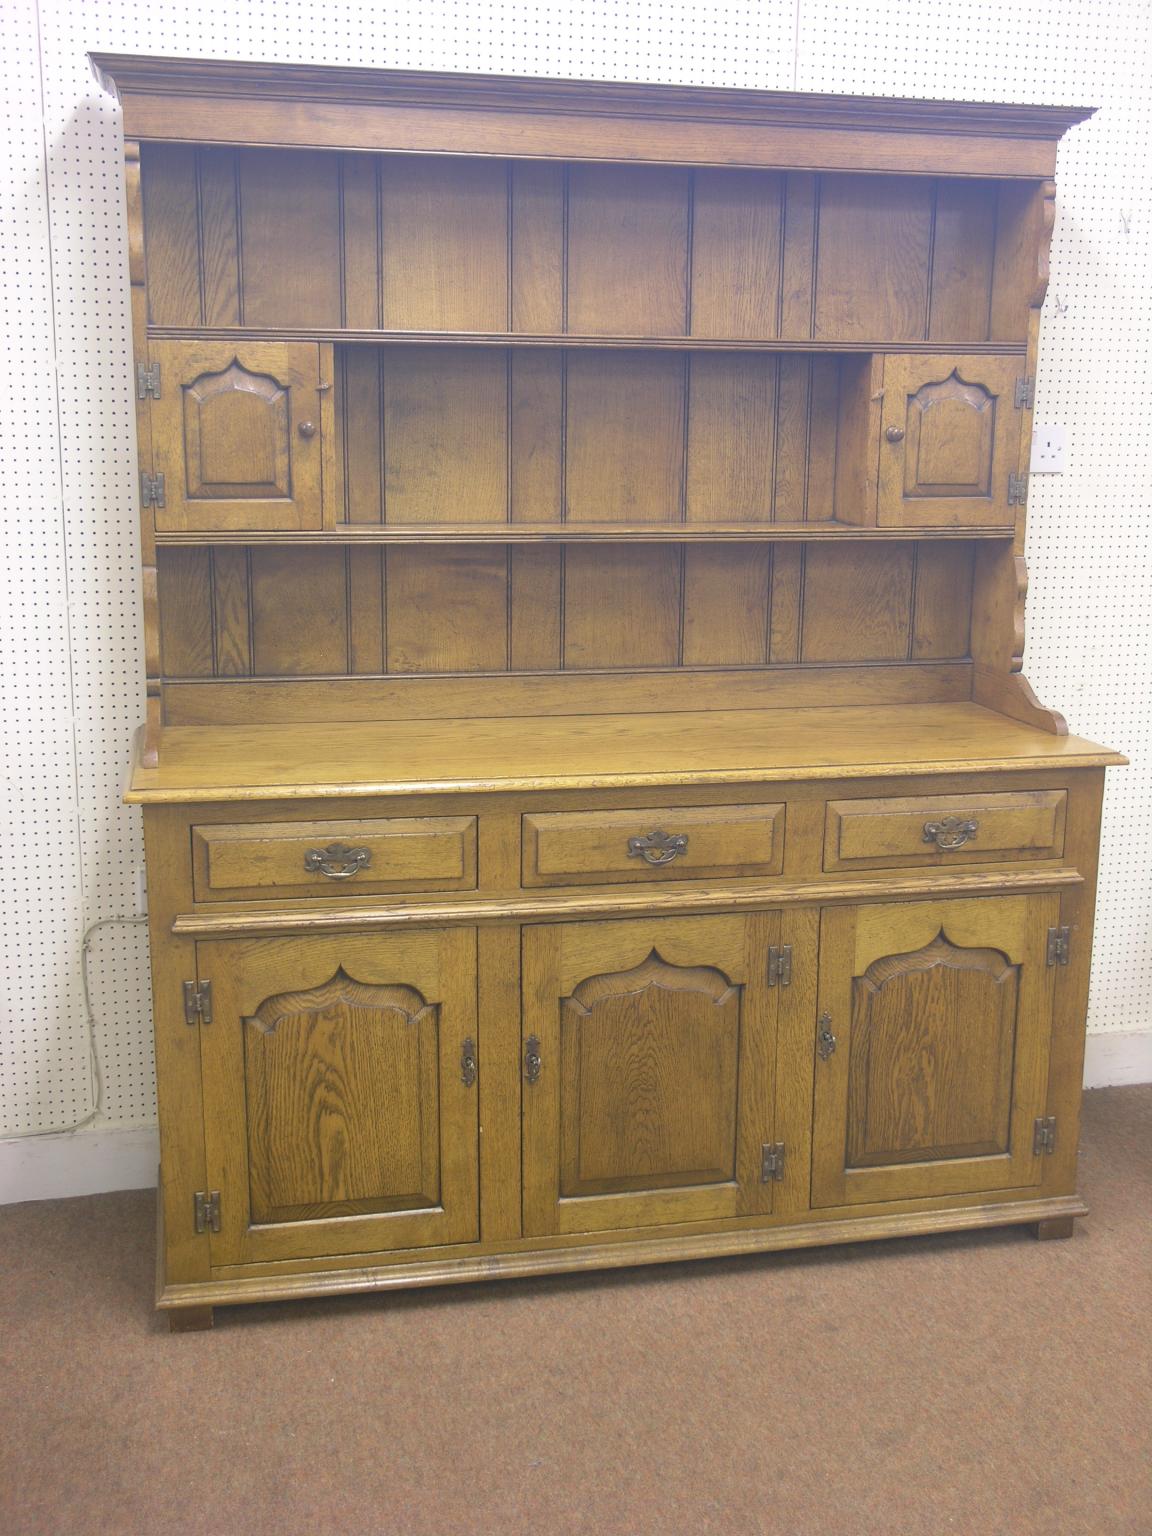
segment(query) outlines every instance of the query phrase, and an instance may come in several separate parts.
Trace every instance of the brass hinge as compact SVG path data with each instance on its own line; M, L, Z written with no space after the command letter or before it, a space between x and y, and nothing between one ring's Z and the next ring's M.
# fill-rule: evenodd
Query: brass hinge
M1069 962L1070 946L1070 926L1050 927L1047 932L1046 955L1046 962L1047 966L1060 965L1066 966Z
M160 363L156 362L149 365L140 362L137 366L137 397L142 400L149 398L161 399Z
M208 1232L219 1233L221 1229L220 1206L220 1191L199 1191L194 1194L194 1215L195 1233L200 1234Z
M186 981L182 983L183 990L184 1014L186 1021L189 1025L212 1023L212 985L210 981Z
M789 944L782 946L770 946L768 952L768 963L767 984L771 987L778 984L782 987L790 986L792 979L792 948Z
M161 508L166 506L165 491L165 478L163 473L152 475L144 473L141 478L141 500L143 506L153 506Z
M762 1145L761 1182L782 1181L784 1177L785 1145L783 1142Z
M1027 474L1013 472L1008 475L1008 486L1007 501L1008 505L1025 505L1027 501L1028 481Z
M1021 409L1031 409L1034 403L1034 378L1030 376L1017 378L1015 385L1014 398L1015 407Z
M1033 1151L1034 1155L1049 1155L1055 1152L1056 1144L1056 1127L1057 1123L1055 1115L1034 1119L1034 1130Z

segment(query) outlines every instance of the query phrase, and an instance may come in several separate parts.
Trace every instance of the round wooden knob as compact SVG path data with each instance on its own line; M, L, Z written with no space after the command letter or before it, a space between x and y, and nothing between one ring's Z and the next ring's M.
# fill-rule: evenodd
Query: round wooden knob
M301 438L310 439L316 434L316 427L314 423L310 421L304 421L298 424L298 432Z
M904 439L905 434L904 429L897 426L889 426L886 430L886 438L891 443L898 443Z

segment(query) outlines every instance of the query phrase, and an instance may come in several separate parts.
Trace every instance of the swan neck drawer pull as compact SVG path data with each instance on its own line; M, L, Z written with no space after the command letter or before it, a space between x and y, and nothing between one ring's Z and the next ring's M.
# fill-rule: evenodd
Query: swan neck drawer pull
M976 836L979 824L977 820L954 817L947 817L939 821L931 821L924 824L923 839L925 843L934 843L940 851L952 851L960 848Z
M304 856L304 869L309 872L318 872L331 880L349 880L371 863L371 850L366 847L350 847L338 842L323 849L311 849Z
M659 866L668 864L687 852L688 838L686 834L670 834L658 829L647 835L628 838L628 858L641 858L650 866Z

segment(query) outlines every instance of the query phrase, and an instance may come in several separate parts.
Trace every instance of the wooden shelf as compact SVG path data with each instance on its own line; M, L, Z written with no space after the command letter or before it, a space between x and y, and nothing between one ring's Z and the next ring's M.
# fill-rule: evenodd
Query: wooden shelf
M335 544L366 545L522 544L671 543L856 542L1011 539L1014 535L1013 527L901 528L861 527L831 523L604 524L508 524L345 525L314 531L274 531L248 530L157 532L157 547L229 545L325 546Z
M240 800L464 790L518 791L744 783L944 773L1103 766L1123 761L1118 754L1073 736L1055 736L969 702L920 705L559 716L551 715L420 720L418 730L397 729L396 720L166 728L158 768L135 767L127 799L132 802Z
M815 339L713 338L690 336L636 336L587 334L424 331L338 328L148 327L148 338L160 341L306 341L355 345L472 346L490 348L576 348L693 351L745 351L779 353L859 354L894 353L1024 355L1026 342L977 342L949 343L909 340L820 341Z

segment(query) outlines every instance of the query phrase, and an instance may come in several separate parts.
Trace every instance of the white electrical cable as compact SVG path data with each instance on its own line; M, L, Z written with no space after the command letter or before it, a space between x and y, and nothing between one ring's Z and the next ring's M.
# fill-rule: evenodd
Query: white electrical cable
M70 1134L80 1130L93 1123L103 1112L104 1082L97 1044L96 1021L91 996L89 974L89 956L92 938L98 930L108 926L146 924L146 916L103 918L91 924L84 933L81 948L81 968L83 997L89 1054L90 1074L93 1107L84 1117L70 1124L24 1133L12 1140Z

